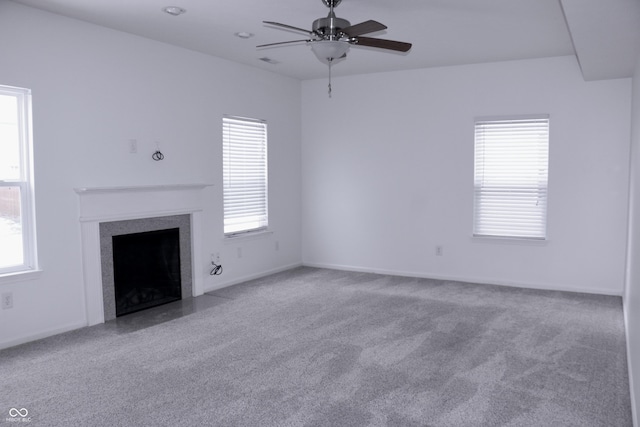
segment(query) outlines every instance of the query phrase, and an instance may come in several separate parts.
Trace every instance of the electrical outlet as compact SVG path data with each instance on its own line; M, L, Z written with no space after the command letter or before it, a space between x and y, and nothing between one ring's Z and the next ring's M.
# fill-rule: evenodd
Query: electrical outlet
M275 241L275 250L277 251L281 250L280 249L279 241Z
M2 293L1 298L1 303L2 309L9 309L13 308L13 296L11 292L5 292L7 293Z
M220 253L218 252L214 253L211 253L210 255L211 263L216 265L220 265Z
M435 248L435 255L438 256L443 256L443 246L439 245L438 244Z
M237 250L237 256L238 258L242 258L243 254L242 248L240 247L238 247Z

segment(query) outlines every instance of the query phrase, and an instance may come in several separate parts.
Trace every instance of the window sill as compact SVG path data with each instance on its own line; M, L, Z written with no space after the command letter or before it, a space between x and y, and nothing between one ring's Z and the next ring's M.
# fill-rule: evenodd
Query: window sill
M250 240L265 237L273 234L273 231L269 230L260 230L260 231L241 233L232 235L224 236L225 243L229 243L244 240Z
M471 236L471 241L474 243L479 243L515 245L534 246L546 246L549 242L548 238L544 239L523 238L513 237L487 236Z
M0 274L0 285L10 283L20 282L34 280L39 279L42 273L42 270L30 270L28 271L24 271L2 274Z

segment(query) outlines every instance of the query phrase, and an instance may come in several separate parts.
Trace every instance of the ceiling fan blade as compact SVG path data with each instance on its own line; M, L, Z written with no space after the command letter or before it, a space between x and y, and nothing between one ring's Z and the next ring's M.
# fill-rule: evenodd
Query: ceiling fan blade
M274 46L287 44L305 42L310 42L313 40L307 39L303 39L301 40L297 40L280 42L265 44L260 45L256 46L256 48L260 48Z
M373 20L369 20L364 22L347 27L340 30L345 34L350 37L355 37L364 34L380 31L387 29L387 26Z
M390 40L376 38L364 37L356 37L353 41L349 41L350 44L386 49L402 52L406 52L410 50L413 44L408 43Z
M263 21L264 24L266 24L284 28L297 31L306 33L307 34L312 35L315 34L311 31L297 27L292 26L285 24L280 23L271 21Z

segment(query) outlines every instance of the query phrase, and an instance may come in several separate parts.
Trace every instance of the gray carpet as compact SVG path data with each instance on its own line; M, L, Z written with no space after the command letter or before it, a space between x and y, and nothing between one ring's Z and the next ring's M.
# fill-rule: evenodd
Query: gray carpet
M157 324L135 327L134 322L112 322L0 351L0 426L11 408L28 408L32 426L330 426L632 426L621 302L620 298L407 278L309 268L299 268L198 297L212 302L209 308Z

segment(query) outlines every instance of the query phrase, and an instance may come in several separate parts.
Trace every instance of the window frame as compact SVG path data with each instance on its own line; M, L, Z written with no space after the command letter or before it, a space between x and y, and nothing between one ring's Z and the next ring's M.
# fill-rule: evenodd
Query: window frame
M223 126L222 133L223 141L223 165L222 169L223 175L223 233L225 238L233 238L261 234L269 231L269 210L268 195L269 191L268 176L268 130L266 120L224 114L222 122ZM231 195L232 190L228 181L230 178L230 173L228 169L230 165L227 152L230 142L228 133L232 122L238 123L251 127L261 127L263 137L259 143L260 147L253 147L253 149L260 151L262 162L260 172L263 178L258 186L253 186L252 189L258 188L263 196L259 202L260 213L254 215L250 215L245 212L245 216L239 215L235 215L236 219L245 218L245 224L254 224L256 225L243 228L234 228L229 214L229 210L237 210L238 206L228 201ZM255 161L250 167L256 167ZM251 144L247 139L243 142Z
M511 240L525 242L546 242L548 238L549 173L550 123L550 117L547 113L521 116L479 117L474 120L474 166L473 213L472 236L478 239ZM528 148L536 150L534 154L530 154L528 160L534 161L537 169L531 168L528 175L518 177L508 176L508 181L503 181L500 185L492 184L488 185L478 182L485 179L483 174L487 169L484 159L479 159L480 155L487 152L479 153L479 126L511 124L513 129L518 124L523 124L522 131L526 131L525 127L537 122L542 123L545 138L537 138L536 143L529 143ZM482 195L486 198L492 188L512 196L507 203L502 206L506 210L506 214L513 213L510 217L505 218L506 222L502 225L491 227L487 226L487 220L480 217L482 211L481 207L486 199L481 200ZM514 213L518 207L516 197L536 199L536 207L542 200L542 207L526 211L533 216L538 225L527 228L519 215ZM496 166L493 172L501 173L501 168ZM488 216L496 221L497 216L494 211L494 216ZM483 144L482 150L486 150L486 140ZM487 228L493 228L494 232L487 232ZM526 135L530 137L535 133L530 133ZM524 166L520 171L527 170ZM501 176L500 181L505 177ZM521 227L520 231L515 231Z
M0 267L0 279L15 279L19 275L38 271L38 264L36 240L34 186L33 157L31 89L0 85L0 95L16 97L18 102L19 151L20 175L17 179L0 179L0 187L17 187L20 192L20 214L23 255L23 260L22 264L6 267Z

